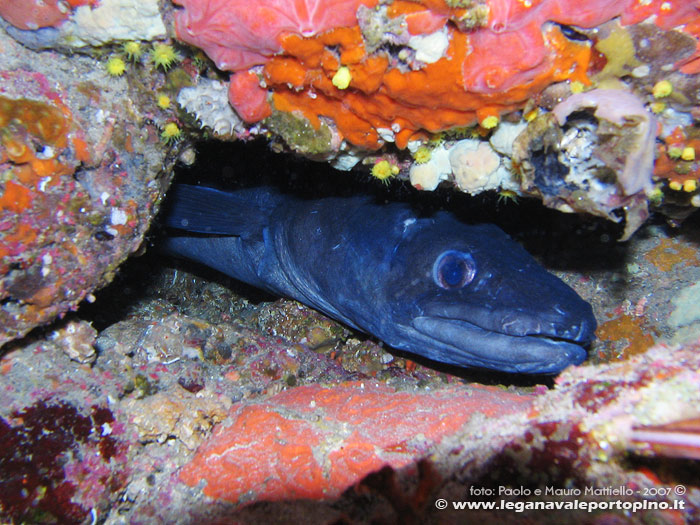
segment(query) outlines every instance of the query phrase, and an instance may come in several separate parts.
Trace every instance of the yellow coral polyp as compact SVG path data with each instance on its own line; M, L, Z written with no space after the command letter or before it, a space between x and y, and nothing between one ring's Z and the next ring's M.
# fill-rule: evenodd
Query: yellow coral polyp
M583 92L585 87L583 83L579 81L572 81L570 85L570 89L572 94L575 94Z
M157 106L164 110L169 108L171 104L171 98L164 94L160 94L157 98Z
M539 108L535 107L535 108L529 111L524 114L524 119L528 122L530 122L534 120L539 114Z
M348 88L352 79L351 73L348 67L343 66L339 68L335 74L332 79L332 83L337 89L343 90Z
M670 81L666 80L663 80L658 82L653 86L652 91L652 95L656 98L664 98L670 95L673 91L673 87Z
M666 103L664 102L657 101L650 104L650 108L653 113L658 114L663 112L666 108Z
M519 195L513 190L502 189L502 190L498 192L498 198L497 203L506 203L511 202L517 204Z
M681 156L682 152L682 148L675 146L671 146L673 147L669 147L667 154L668 154L669 158L674 159L679 159Z
M182 59L172 46L165 44L154 44L151 54L151 59L157 69L159 67L166 71L176 62L180 61Z
M688 179L683 182L683 189L684 191L689 193L693 192L697 190L697 181L694 179Z
M648 195L649 200L652 204L656 206L660 206L663 200L664 195L661 186L657 185L651 191Z
M420 147L414 154L413 156L416 163L421 164L427 163L431 158L432 154L430 149L426 147Z
M164 127L161 133L161 138L164 142L169 143L177 142L181 137L182 133L178 125L174 122L168 122Z
M140 59L143 54L143 49L142 45L138 42L134 41L130 41L123 44L122 49L124 53L129 60L134 61Z
M682 149L680 156L681 159L685 161L694 161L695 159L695 150L694 148L689 146Z
M107 62L105 67L108 74L115 77L120 76L125 72L126 66L124 62L121 58L117 57L111 57Z
M499 118L496 116L492 115L483 119L480 123L481 127L485 129L492 129L496 127L499 123Z
M683 185L678 181L673 180L675 181L669 181L669 187L670 189L675 191L679 191L683 189Z
M378 179L378 180L385 181L391 177L398 174L399 170L398 166L394 165L387 160L383 160L378 162L373 166L372 171L372 176Z

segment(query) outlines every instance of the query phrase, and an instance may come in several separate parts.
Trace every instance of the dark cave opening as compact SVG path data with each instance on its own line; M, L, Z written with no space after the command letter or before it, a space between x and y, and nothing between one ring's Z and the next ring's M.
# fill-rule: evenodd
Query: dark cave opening
M387 184L372 178L367 168L361 165L348 172L335 170L323 162L313 162L293 154L273 152L265 141L238 142L233 143L202 142L195 145L197 160L192 166L178 165L173 182L208 186L226 190L265 185L270 185L284 192L310 199L328 196L370 195L379 202L399 201L410 203L420 215L429 215L441 210L450 211L467 223L494 222L519 242L549 269L576 272L599 271L622 265L624 260L624 245L615 243L622 226L603 220L550 210L534 199L521 199L505 202L494 192L471 196L441 186L435 192L420 192L403 180L394 180ZM156 219L146 240L147 246L141 255L133 257L121 266L113 283L96 293L97 301L81 305L79 315L90 320L97 329L101 330L133 313L144 302L155 297L164 299L182 310L186 310L188 298L201 298L207 291L208 283L216 283L252 305L263 305L277 298L202 266L161 256L158 249L159 240L168 233ZM484 383L530 385L551 382L551 378L538 376L530 377L472 369L466 370L420 359L410 355L405 356L449 374ZM172 284L183 275L190 275L188 283Z

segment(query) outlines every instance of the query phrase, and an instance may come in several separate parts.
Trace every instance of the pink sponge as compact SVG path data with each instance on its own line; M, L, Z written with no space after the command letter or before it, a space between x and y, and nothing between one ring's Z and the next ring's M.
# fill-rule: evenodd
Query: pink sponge
M243 120L250 123L258 122L271 114L271 109L267 99L267 91L259 85L258 78L256 74L250 71L240 71L233 74L230 81L228 94L230 103Z
M377 0L260 0L252 2L247 0L173 0L185 8L176 15L176 30L178 38L204 50L221 70L236 71L265 63L269 57L281 51L279 36L285 32L297 33L305 36L311 36L336 27L356 25L356 11L360 5L374 5Z
M98 0L69 0L62 2L58 0L0 0L0 16L15 27L25 30L34 30L45 27L56 27L68 19L73 8L83 5L95 5Z
M507 31L517 31L534 22L539 25L548 20L564 24L588 28L593 28L619 15L622 25L635 24L653 16L657 25L663 29L668 29L690 22L699 15L700 3L696 0L589 0L585 2L578 0L530 0L526 2L518 0L489 0L489 28L496 33Z

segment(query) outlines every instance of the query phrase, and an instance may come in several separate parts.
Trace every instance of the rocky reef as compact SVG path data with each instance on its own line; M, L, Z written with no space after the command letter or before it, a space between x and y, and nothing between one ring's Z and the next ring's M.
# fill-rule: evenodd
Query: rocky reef
M700 237L695 209L700 206L700 2L673 0L576 2L565 0L172 0L0 0L0 521L18 523L460 523L467 519L513 523L689 523L699 522L700 394ZM592 305L599 325L587 362L555 377L523 377L421 363L293 301L267 296L213 273L167 259L154 248L162 234L156 217L173 178L231 188L266 182L307 195L366 192L384 200L407 200L426 213L444 208L467 220L496 222Z
M625 239L648 217L648 203L663 210L666 202L690 207L697 192L696 165L690 152L694 131L692 111L698 101L697 5L693 2L597 2L582 10L566 2L387 2L363 1L336 3L298 2L290 15L278 2L259 3L251 12L247 4L236 0L205 1L183 0L175 16L177 37L204 50L220 70L232 72L228 86L229 102L243 121L275 134L289 148L307 156L326 159L346 168L360 161L371 165L374 176L408 179L418 189L433 190L443 181L465 192L505 191L538 198L555 209L590 213L618 221L626 217ZM674 148L676 176L654 168L654 157L667 157L667 147ZM202 124L216 127L216 113L194 109ZM675 135L668 147L656 146L656 136L665 140ZM247 20L266 17L264 28ZM288 126L306 130L294 134Z

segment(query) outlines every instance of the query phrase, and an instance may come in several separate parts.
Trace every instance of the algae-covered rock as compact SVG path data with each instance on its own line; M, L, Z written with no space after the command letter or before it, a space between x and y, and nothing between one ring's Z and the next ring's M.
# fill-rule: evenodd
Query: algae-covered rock
M139 248L170 175L175 156L161 139L159 127L169 121L179 131L171 109L158 107L154 92L166 84L163 75L141 65L130 64L129 69L143 68L141 80L135 81L131 73L113 75L116 71L106 69L104 60L84 55L67 56L47 51L32 51L20 45L0 29L0 173L0 345L77 308L78 304L112 279L120 263Z

